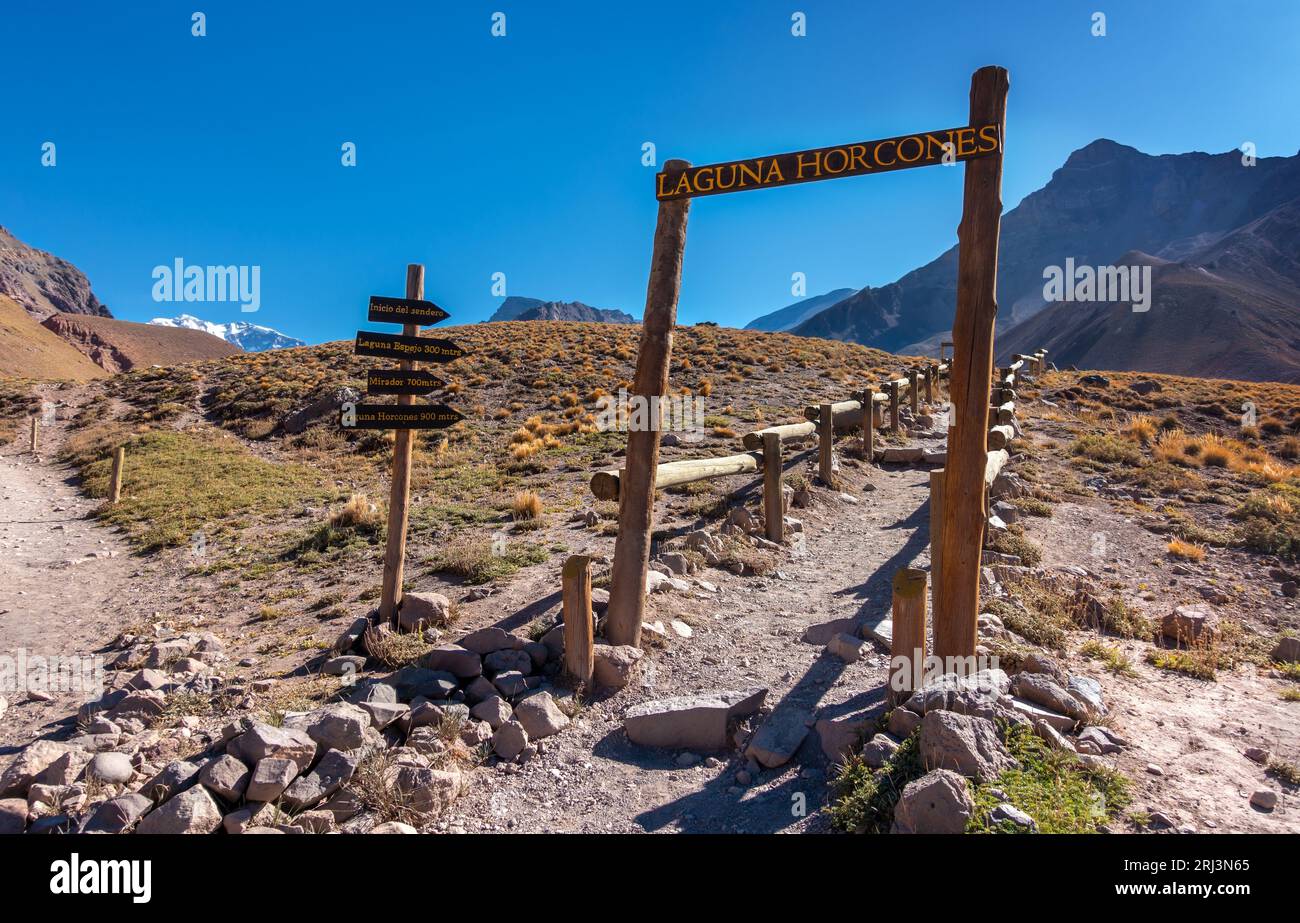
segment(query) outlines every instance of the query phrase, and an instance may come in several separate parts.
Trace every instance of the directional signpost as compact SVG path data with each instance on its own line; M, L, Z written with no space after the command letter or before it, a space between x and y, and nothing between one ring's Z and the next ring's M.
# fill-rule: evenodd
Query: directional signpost
M423 300L424 266L412 263L407 267L406 298L372 296L369 302L368 321L403 324L403 334L385 334L359 330L354 348L357 355L396 359L400 363L396 369L369 370L367 374L367 395L397 395L396 404L346 403L340 410L340 425L350 429L394 429L396 433L380 611L380 619L395 625L401 598L409 504L412 451L411 429L444 429L463 419L461 414L446 405L415 403L415 398L446 386L440 378L418 368L416 362L448 363L466 354L453 341L419 336L420 327L437 323L451 316L435 303Z

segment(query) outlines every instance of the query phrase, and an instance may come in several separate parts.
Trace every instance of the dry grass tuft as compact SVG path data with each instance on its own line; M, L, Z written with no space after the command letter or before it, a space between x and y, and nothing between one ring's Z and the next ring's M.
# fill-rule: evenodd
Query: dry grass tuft
M542 516L543 504L541 498L535 491L526 489L516 492L511 504L511 516L515 521L528 520L537 520Z
M1170 556L1179 559L1195 562L1201 562L1205 557L1205 549L1201 546L1175 538L1168 543L1167 550Z

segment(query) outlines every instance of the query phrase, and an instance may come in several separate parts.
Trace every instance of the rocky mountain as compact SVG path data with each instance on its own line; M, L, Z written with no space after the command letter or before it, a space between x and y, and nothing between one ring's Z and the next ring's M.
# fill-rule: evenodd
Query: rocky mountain
M31 315L41 321L54 313L80 314L111 318L109 310L95 296L85 275L70 263L51 254L23 243L4 227L0 227L0 293L23 307Z
M791 330L812 316L852 295L855 291L850 288L843 288L805 299L759 317L745 325L744 329L778 332Z
M41 380L85 380L105 376L106 372L85 355L55 333L45 327L22 306L7 296L0 295L0 379L13 378Z
M1213 239L1173 260L1132 252L1116 260L1117 265L1151 265L1152 300L1148 310L1134 312L1131 301L1058 302L997 338L998 357L1004 362L1013 354L1045 347L1057 367L1143 371L1232 379L1300 382L1300 201L1299 197L1229 233Z
M173 318L155 318L148 323L159 326L200 330L234 345L246 352L258 352L267 350L299 347L307 345L305 341L291 337L271 328L244 322L217 323L209 322L188 314L183 314Z
M59 313L50 316L42 322L44 327L58 335L106 371L117 372L153 365L169 365L201 359L218 358L241 354L238 347L204 331L131 322L104 317Z
M538 320L596 322L623 324L636 323L636 319L622 310L594 308L580 302L563 302L553 301L540 304L520 314L516 319L521 321Z
M487 322L515 320L550 320L619 323L635 323L637 319L620 310L595 308L580 302L547 301L521 296L507 297Z
M1073 153L1043 188L1031 194L1003 217L999 261L999 333L1034 317L1047 306L1043 296L1044 269L1072 258L1080 265L1114 265L1126 252L1137 251L1177 262L1194 253L1203 258L1237 230L1252 225L1255 238L1277 233L1276 220L1253 224L1300 195L1300 156L1263 158L1246 167L1239 152L1150 155L1103 138ZM864 288L795 327L796 334L847 340L899 352L914 352L948 334L955 308L957 252L955 245L930 263L885 286ZM1273 246L1295 256L1294 240L1278 239ZM1204 374L1190 363L1178 370L1190 374Z
M545 300L519 296L509 296L503 300L501 304L488 320L489 322L498 321L506 321L518 319L520 315L545 303Z

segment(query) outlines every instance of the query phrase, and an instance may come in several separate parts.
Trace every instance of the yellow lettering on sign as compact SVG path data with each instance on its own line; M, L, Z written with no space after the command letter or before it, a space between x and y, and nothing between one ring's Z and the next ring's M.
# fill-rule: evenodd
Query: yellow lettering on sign
M924 153L924 145L918 136L910 136L903 139L899 142L897 150L898 158L906 163L911 163L920 159ZM915 142L916 152L915 156L908 158L904 152L904 146L909 142Z
M979 135L982 142L988 142L988 147L981 143L979 148L980 152L990 152L999 149L998 126L994 125L987 125L979 130Z
M888 161L883 160L880 155L880 149L886 145L896 146L894 141L886 140L876 144L873 150L873 157L877 164L881 166L890 166L896 163L896 157L892 158Z
M958 155L964 157L972 155L976 152L975 137L975 129L971 128L962 128L957 133L957 151Z
M822 158L821 151L814 151L807 154L802 153L797 156L797 173L796 178L801 180L806 178L805 169L811 166L813 170L812 177L815 178L821 176ZM809 164L806 159L810 154L813 162Z

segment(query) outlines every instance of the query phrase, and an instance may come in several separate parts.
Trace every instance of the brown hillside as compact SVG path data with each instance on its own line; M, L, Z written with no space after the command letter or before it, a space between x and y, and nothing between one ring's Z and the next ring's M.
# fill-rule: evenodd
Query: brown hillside
M53 332L45 328L20 305L6 296L0 295L0 378L83 380L105 376L105 371Z
M32 247L15 237L5 227L0 227L0 294L8 296L36 318L43 319L57 312L110 317L109 309L97 300L87 278L76 266L48 252Z
M226 357L241 354L241 349L203 331L150 325L107 318L59 313L45 319L44 326L61 337L99 366L111 372L118 372L151 365L172 365L195 360Z

